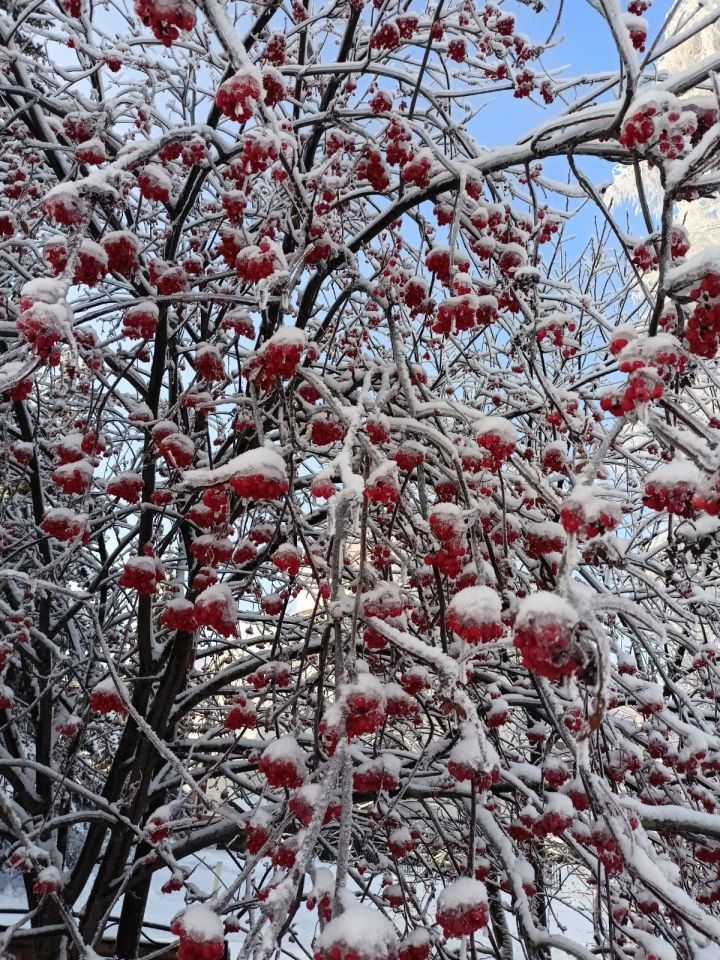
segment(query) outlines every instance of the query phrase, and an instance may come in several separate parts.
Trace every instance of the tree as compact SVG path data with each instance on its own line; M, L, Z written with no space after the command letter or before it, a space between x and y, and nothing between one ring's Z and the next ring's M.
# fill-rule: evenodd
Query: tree
M603 74L573 77L545 68L576 4L437 2L238 2L41 0L3 7L0 242L4 301L0 386L4 414L0 570L0 819L7 868L23 873L28 908L5 933L4 944L63 931L55 955L87 956L112 927L119 959L138 956L152 877L160 870L185 905L171 925L181 960L222 957L230 931L239 956L310 955L322 960L420 960L454 955L709 960L720 942L720 767L718 625L720 251L693 252L677 207L718 195L718 51L679 71L658 73L656 63L681 43L717 28L720 10L653 11L649 0L591 0L580 21L604 37L615 64ZM631 236L605 201L602 184L614 163L636 171L644 235ZM213 844L240 847L238 875L211 892L193 885L187 860ZM482 146L487 95L495 96L500 146ZM303 902L319 920L312 945L294 934ZM569 908L594 922L594 940L560 926ZM656 169L662 199L655 219L639 169ZM517 116L528 132L503 141L503 116ZM576 877L594 893L578 900Z

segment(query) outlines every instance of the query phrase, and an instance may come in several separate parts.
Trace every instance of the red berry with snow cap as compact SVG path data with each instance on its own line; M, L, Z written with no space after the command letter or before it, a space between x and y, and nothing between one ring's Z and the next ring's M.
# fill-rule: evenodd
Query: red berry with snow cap
M45 514L41 523L41 529L49 536L61 542L79 541L83 543L87 542L90 537L89 519L87 514L78 514L71 510L60 508L50 508Z
M446 619L448 627L469 644L487 643L502 637L503 627L501 620L501 601L499 595L492 588L481 586L470 586L455 594L448 607Z
M398 500L400 489L397 465L391 461L386 461L374 470L367 479L363 492L366 499L373 503L392 507Z
M112 677L108 677L96 685L90 693L89 702L90 709L95 713L106 715L112 713L124 714L128 711L125 702Z
M198 626L206 626L225 637L234 636L237 630L238 610L229 585L223 583L212 585L203 590L198 596L195 603L195 616Z
M397 947L394 927L386 917L376 909L359 905L354 905L347 908L337 917L330 921L315 942L314 951L314 960L397 960Z
M436 918L446 939L465 936L474 933L487 926L489 915L487 892L484 884L474 878L462 877L444 888L438 899Z
M172 920L169 931L179 938L178 960L222 960L225 951L224 928L221 918L202 903L193 903Z
M386 698L382 684L375 677L368 673L360 673L355 683L349 684L344 687L342 694L342 704L344 712L346 732L349 739L368 734L373 734L378 727L382 725L386 715Z
M229 479L229 483L234 492L243 499L258 501L280 499L288 490L289 486L284 462L278 453L269 449L264 448L248 452L240 458L233 476Z
M140 502L140 498L144 484L141 475L132 471L127 471L119 474L109 480L106 485L106 493L110 496L117 497L129 503L136 503Z
M241 692L234 696L231 707L224 719L223 724L226 729L237 730L255 727L257 719L256 709Z
M279 738L271 742L265 749L257 769L266 777L270 786L276 788L294 789L301 786L305 778L306 772L306 755L294 737L288 735Z
M669 463L662 464L646 477L643 503L647 508L658 511L665 511L687 518L695 517L694 499L700 484L700 472L691 461L676 459Z
M583 665L583 659L575 637L579 619L573 607L563 598L549 592L539 592L522 599L516 616L514 645L520 651L524 665L530 670L550 680L558 680L565 676L577 674Z
M135 12L142 22L151 29L156 38L162 42L166 47L170 47L174 41L178 39L180 32L187 32L193 29L196 20L195 5L191 0L135 0Z
M39 871L33 885L33 892L38 896L51 896L57 893L62 885L62 876L59 870L53 866L49 866Z
M509 421L499 417L485 417L481 422L477 436L478 445L485 453L483 459L483 466L496 472L508 458L514 453L517 442L517 432L515 428Z

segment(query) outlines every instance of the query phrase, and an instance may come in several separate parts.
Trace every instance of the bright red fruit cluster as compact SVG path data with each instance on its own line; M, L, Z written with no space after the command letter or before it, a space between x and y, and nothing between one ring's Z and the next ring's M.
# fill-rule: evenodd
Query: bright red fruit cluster
M240 250L235 261L235 269L239 278L249 284L257 283L270 277L282 267L282 255L276 245L268 239L262 239L258 245L248 245Z
M90 693L89 700L90 709L95 713L104 714L117 713L124 714L127 710L124 700L111 680L106 680L97 685Z
M222 84L218 90L214 101L224 115L241 123L245 122L251 118L255 112L258 102L262 95L261 81L254 71L246 70L241 70Z
M577 615L572 607L557 595L540 592L532 595L521 602L516 619L514 645L521 653L523 664L530 670L552 681L578 673L583 665L582 651L577 642L576 635L578 623Z
M170 928L171 933L179 938L178 960L221 960L225 949L223 925L221 919L204 905L197 903L190 906L172 921Z
M245 367L246 376L263 392L267 392L271 389L281 380L288 380L294 375L301 361L304 349L304 341L294 341L276 340L274 338L266 342Z
M503 463L511 457L515 450L517 439L516 430L509 421L496 417L485 417L477 437L477 445L486 452L483 456L482 466L493 471L499 470Z
M373 734L383 722L386 714L386 701L382 686L375 678L368 674L363 674L355 684L348 685L345 689L343 695L343 705L347 737L351 739L367 734Z
M304 754L293 737L285 736L271 743L264 752L258 765L258 769L266 778L270 786L276 788L294 789L301 786L305 778L306 771Z
M469 644L487 643L497 639L503 635L503 626L501 620L501 601L497 593L489 587L471 586L462 590L454 596L449 605L446 618L448 627Z
M41 524L41 529L51 537L62 542L70 542L78 539L84 543L90 539L90 529L87 515L79 514L60 508L52 508L46 512Z
M180 31L186 32L193 29L196 19L194 3L190 0L135 0L135 9L136 13L143 23L151 29L156 38L168 47L179 37Z
M690 298L696 304L688 319L685 334L685 340L690 351L697 356L708 359L716 355L720 346L720 273L710 272L690 292Z
M378 468L368 478L364 490L364 495L370 502L391 507L397 502L399 494L399 483L396 465L390 462Z
M437 922L441 927L445 938L460 937L471 934L487 926L489 915L489 911L486 890L482 883L472 878L462 878L445 888L438 899L437 914Z
M646 478L643 503L647 508L658 511L663 511L690 519L696 514L694 500L700 480L698 469L691 462L675 460L671 463L661 465Z

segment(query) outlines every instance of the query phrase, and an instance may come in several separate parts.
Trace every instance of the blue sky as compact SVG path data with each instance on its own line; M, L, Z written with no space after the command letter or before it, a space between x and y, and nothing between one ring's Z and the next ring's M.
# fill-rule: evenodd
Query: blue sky
M618 67L618 55L607 24L586 0L564 0L561 19L553 38L554 46L542 56L542 66L549 71L563 70L557 80L584 77L595 74L616 71ZM527 100L515 101L511 111L507 107L508 94L503 94L488 102L480 116L484 121L481 134L475 133L484 145L491 146L512 142L534 125L542 123L554 111L533 107ZM559 0L546 0L546 9L537 15L518 2L510 5L522 32L533 42L541 43L547 40L557 16ZM671 0L656 0L645 16L649 23L649 42L654 39L672 5ZM626 0L621 0L620 5L623 10L628 6ZM570 90L570 97L574 99L575 93Z

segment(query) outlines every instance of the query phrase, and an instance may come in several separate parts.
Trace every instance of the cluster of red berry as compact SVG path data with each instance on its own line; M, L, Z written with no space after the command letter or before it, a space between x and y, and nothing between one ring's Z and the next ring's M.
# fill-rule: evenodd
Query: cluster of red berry
M164 582L165 578L165 571L159 559L152 555L151 547L147 546L147 554L131 557L126 561L123 571L118 580L118 584L122 587L133 590L144 596L152 596L155 592L159 583Z
M276 244L267 238L263 238L258 245L248 245L239 251L235 260L235 269L239 278L248 284L257 283L272 276L281 268L283 261Z
M377 193L382 193L389 187L390 183L388 169L379 149L366 145L362 156L358 162L356 172L358 179L367 181Z
M690 292L690 299L695 302L695 306L688 319L684 335L688 348L693 354L708 359L713 358L717 353L720 346L720 273L710 272Z
M127 710L124 700L112 682L113 681L104 681L99 684L90 692L89 699L89 704L91 711L105 715L112 713L125 714Z
M216 94L215 103L223 114L233 120L244 123L254 115L257 104L262 95L261 79L254 72L248 71L240 71L221 85Z
M170 47L174 41L178 39L180 31L186 32L193 29L196 19L194 3L190 0L135 0L135 12L145 26L149 27L157 39L161 41L166 47Z
M229 637L235 635L237 626L238 614L236 605L229 586L225 584L218 584L207 588L198 596L195 602L195 616L198 626L206 626L211 628L222 636Z
M392 461L388 461L373 472L367 479L363 492L366 499L370 502L392 508L398 499L400 490L397 467Z
M436 919L442 930L445 938L452 938L466 936L486 927L489 919L489 912L486 889L482 883L472 878L461 878L445 888L438 899Z
M648 508L659 512L663 511L687 518L695 517L695 501L696 489L695 485L684 481L672 482L666 482L649 480L645 485L643 499L643 504Z
M520 652L523 663L528 670L553 681L576 674L582 669L584 659L576 638L577 628L577 617L572 607L557 596L541 593L527 598L521 605L516 619L514 645Z
M71 542L79 539L81 543L86 543L90 537L90 529L87 515L77 514L62 508L51 508L45 514L41 523L41 529L49 536L62 542Z
M468 330L483 329L490 324L496 321L498 317L498 304L496 298L490 295L479 296L470 292L447 299L439 304L436 318L432 327L433 332L443 335L448 335Z
M223 921L208 908L198 903L188 907L170 923L170 932L179 938L178 960L221 960L225 950Z

